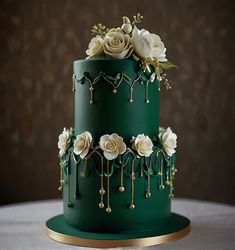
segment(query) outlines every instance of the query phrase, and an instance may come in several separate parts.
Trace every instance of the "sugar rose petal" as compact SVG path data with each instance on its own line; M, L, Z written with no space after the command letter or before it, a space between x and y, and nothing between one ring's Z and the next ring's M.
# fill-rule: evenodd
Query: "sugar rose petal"
M76 136L76 139L74 141L74 148L73 152L77 155L79 155L82 159L85 158L88 153L92 142L92 138L91 134L87 131L85 132L80 134Z
M99 144L104 153L104 157L108 160L112 160L116 158L119 154L123 154L126 150L126 146L124 142L123 143L123 138L114 133L115 134L107 135L103 135L100 139L100 140Z

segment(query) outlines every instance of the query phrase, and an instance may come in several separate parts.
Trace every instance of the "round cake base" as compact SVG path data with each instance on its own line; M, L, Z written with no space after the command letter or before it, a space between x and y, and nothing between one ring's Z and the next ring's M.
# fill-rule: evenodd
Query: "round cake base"
M153 231L148 231L136 233L116 234L95 233L80 231L77 229L66 224L64 220L63 215L59 215L54 217L50 219L46 222L46 232L49 238L50 238L61 243L79 246L88 247L103 248L126 247L143 247L165 243L177 240L187 235L190 231L190 221L185 217L178 214L172 213L171 218L168 225L163 228Z

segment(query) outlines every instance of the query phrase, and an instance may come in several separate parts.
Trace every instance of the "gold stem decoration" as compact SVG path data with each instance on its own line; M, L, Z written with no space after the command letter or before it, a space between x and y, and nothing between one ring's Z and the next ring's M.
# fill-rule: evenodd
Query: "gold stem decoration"
M150 180L151 176L150 178L151 164L151 160L150 162L150 166L149 167L147 166L147 170L148 168L147 172L148 170L147 174L148 172L147 179L147 183L148 181L147 185L147 189L146 194L145 193L146 198L150 198L151 194L151 190L149 189L151 189L151 185L150 181L152 180ZM146 165L148 164L146 162ZM146 161L146 157L145 160Z
M159 189L161 190L165 188L163 181L163 158L161 158L160 173L159 172L160 178L160 182Z
M148 105L149 101L149 90L148 92L149 82L151 80L147 80L146 85L146 89L145 93L146 97L146 100L145 100Z
M109 160L107 160L107 205L106 212L109 213L111 212L110 203L110 175L109 164Z
M123 165L122 163L120 177L120 183L119 190L120 192L124 192L125 191L123 178L124 176L124 168L128 162L129 160L129 159L128 157L126 161ZM126 155L129 153L127 151L124 155L123 160L125 156Z
M58 189L60 191L64 190L63 189L63 186L65 181L64 180L63 169L63 165L64 164L60 163L60 185Z
M124 192L125 190L123 182L123 173L124 167L122 164L121 169L120 185L119 190L120 192Z
M135 84L140 78L140 76L138 77L134 80L132 84L130 84L130 95L129 102L131 102L132 104L133 100L133 92L134 88L133 88Z
M104 172L103 161L103 157L97 152L101 157L101 172L100 176L101 184L100 184L101 186L99 191L100 195L100 201L99 206L100 208L104 208L104 200L103 198L105 193L104 184Z
M93 104L94 102L93 98L93 94L94 88L92 82L90 82L90 89L89 87L90 93L90 104Z
M130 176L131 180L131 199L130 208L133 209L135 208L134 201L134 186L135 176L134 167L135 159L136 159L135 157L132 161L132 172Z

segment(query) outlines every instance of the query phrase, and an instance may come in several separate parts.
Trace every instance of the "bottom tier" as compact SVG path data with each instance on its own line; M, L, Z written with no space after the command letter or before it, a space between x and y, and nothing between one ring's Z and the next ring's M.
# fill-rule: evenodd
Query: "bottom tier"
M98 151L94 151L89 157L82 159L73 153L72 149L68 150L67 157L61 165L61 188L63 192L64 208L64 219L67 224L76 228L84 232L101 233L109 234L138 233L143 233L151 231L155 232L163 229L169 225L172 216L171 211L171 200L173 188L173 179L175 172L174 157L169 157L162 151L160 147L156 147L154 153L149 157L139 157L132 152L121 155L113 161L106 160Z

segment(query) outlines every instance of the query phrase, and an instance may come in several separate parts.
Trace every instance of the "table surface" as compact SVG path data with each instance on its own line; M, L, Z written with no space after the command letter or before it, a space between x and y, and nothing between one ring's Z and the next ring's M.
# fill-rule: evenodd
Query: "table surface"
M200 201L181 199L173 199L172 204L172 210L191 219L192 230L190 234L180 240L171 243L144 248L147 250L154 249L166 249L177 250L181 249L194 250L194 249L201 250L224 250L235 249L235 207L223 204L213 203ZM62 213L62 200L49 200L47 201L43 201L23 203L4 206L0 206L0 250L35 250L44 249L42 250L64 249L68 250L73 249L78 249L78 247L61 244L47 238L44 229L45 221L50 218L58 214ZM87 250L92 248L79 247L79 249Z

